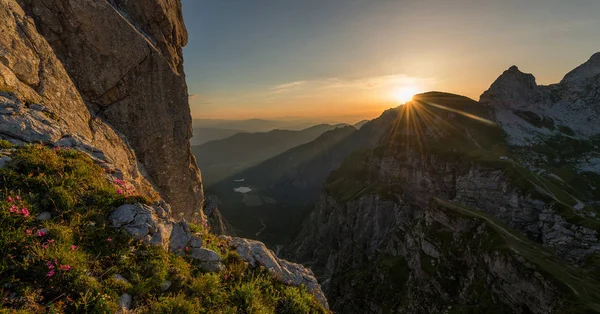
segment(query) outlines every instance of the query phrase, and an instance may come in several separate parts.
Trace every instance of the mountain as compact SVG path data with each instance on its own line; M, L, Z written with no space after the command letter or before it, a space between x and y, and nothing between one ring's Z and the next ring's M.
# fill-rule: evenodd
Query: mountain
M218 197L222 203L221 209L224 215L240 235L259 239L274 247L287 244L291 235L298 229L307 212L318 198L324 181L330 172L340 166L344 159L356 150L373 148L384 133L392 124L396 116L396 110L392 109L385 112L378 118L367 123L359 130L351 126L336 129L325 133L311 142L298 146L246 170L239 172L235 176L206 188L207 192ZM246 193L239 193L234 190L239 187L245 187L252 190Z
M211 141L202 145L192 147L192 151L196 157L197 161L203 172L204 182L206 186L210 186L245 170L259 163L284 152L289 149L313 140L325 132L345 125L330 125L324 124L314 126L300 131L280 130L275 130L263 133L239 133L222 140Z
M322 119L310 119L291 118L287 119L279 120L255 119L237 120L213 119L193 119L193 128L203 128L233 130L238 130L249 133L264 132L268 132L276 129L285 130L294 130L299 131L316 125L325 124L338 124L333 122Z
M227 138L232 136L238 133L245 133L245 131L229 129L224 129L203 127L193 128L193 136L190 140L190 144L193 146L198 146L214 140L219 140Z
M285 255L312 268L321 282L334 311L341 313L486 313L492 310L496 313L600 313L600 271L600 222L597 217L600 206L600 177L597 165L600 121L597 114L600 107L598 54L566 76L559 84L538 87L533 76L512 67L496 80L478 102L458 95L434 93L420 95L397 110L393 125L380 140L376 148L356 152L328 176L319 199L294 241L285 250Z
M362 128L362 126L363 126L369 122L369 120L363 120L355 124L354 125L355 128L358 129Z
M311 270L279 258L261 242L215 234L228 232L229 227L223 219L213 198L205 198L200 172L190 151L191 121L181 48L188 42L179 0L100 1L90 0L68 1L0 0L0 52L0 213L0 259L1 313L329 313L327 301Z

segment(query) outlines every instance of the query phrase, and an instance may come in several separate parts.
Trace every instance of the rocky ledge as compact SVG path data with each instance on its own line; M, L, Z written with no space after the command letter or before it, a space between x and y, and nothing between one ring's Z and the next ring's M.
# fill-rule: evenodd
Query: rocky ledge
M147 206L139 203L122 205L109 215L109 220L113 227L121 229L148 245L159 246L175 254L181 255L185 254L195 261L198 267L205 272L220 272L224 269L221 258L218 253L205 247L200 234L192 232L189 225L186 221L178 222L170 219L171 210L169 205L162 201ZM287 285L299 287L304 286L324 307L328 308L327 300L312 271L301 265L288 262L279 258L261 242L240 238L235 238L228 236L221 236L231 247L235 249L242 259L253 267L263 267L277 280Z

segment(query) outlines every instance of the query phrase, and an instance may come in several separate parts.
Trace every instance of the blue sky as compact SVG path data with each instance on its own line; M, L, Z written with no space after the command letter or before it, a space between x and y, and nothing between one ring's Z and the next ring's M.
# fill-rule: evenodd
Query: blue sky
M194 95L191 102L193 116L207 118L233 118L301 116L349 120L376 117L382 110L400 104L397 95L410 91L440 90L462 94L476 99L503 70L516 63L523 71L533 73L541 84L558 82L564 74L600 50L600 1L596 0L507 0L503 1L481 0L424 0L420 1L378 0L183 0L184 17L189 33L189 45L184 49L185 67L190 93Z

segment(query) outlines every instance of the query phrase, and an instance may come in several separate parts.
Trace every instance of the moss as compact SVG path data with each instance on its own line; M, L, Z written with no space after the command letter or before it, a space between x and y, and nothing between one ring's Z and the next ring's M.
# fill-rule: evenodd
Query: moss
M149 247L108 226L105 216L120 205L137 200L135 196L129 199L117 193L117 189L98 166L85 154L72 150L54 150L38 145L17 148L12 154L13 160L8 167L0 170L0 250L5 253L0 256L0 286L5 287L0 293L3 301L0 312L21 313L113 313L119 310L119 297L124 293L130 293L135 301L136 311L140 313L255 313L272 312L284 301L303 309L310 309L309 313L327 313L304 288L297 288L301 296L289 301L294 294L265 271L248 267L230 247L226 241L209 233L205 228L194 226L208 246L216 250L224 257L225 273L207 274L196 268L192 260L185 256L176 256L156 247ZM42 211L51 212L52 219L42 222L33 218ZM159 287L166 279L172 282L171 288L164 292ZM114 279L116 273L128 279L129 283Z
M0 139L0 149L9 149L14 147L10 142L6 140Z

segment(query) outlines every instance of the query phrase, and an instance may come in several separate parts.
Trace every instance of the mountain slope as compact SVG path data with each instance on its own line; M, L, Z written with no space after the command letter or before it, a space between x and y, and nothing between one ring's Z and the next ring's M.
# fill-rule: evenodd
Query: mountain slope
M600 222L597 218L600 178L592 172L581 169L581 159L594 154L597 146L595 131L575 132L577 137L558 130L552 135L540 130L526 147L516 139L513 125L503 118L506 112L514 113L516 100L530 111L552 109L529 92L535 88L531 77L516 73L512 67L482 97L482 103L460 96L440 93L426 93L398 109L394 125L374 149L355 153L328 177L320 199L293 244L285 250L287 254L312 267L322 283L334 310L342 313L437 312L460 313L479 313L493 308L497 313L586 313L599 311L598 263ZM576 112L595 109L600 102L593 89L562 85L566 94L577 93L586 100L586 105L569 107ZM520 118L509 121L538 131L537 121ZM585 79L584 85L595 86L597 81ZM519 136L531 134L520 130Z
M222 140L211 141L202 145L192 147L192 151L196 156L197 161L203 172L204 183L207 187L226 178L232 176L281 153L296 146L304 144L313 140L329 130L344 126L345 125L328 125L324 124L314 126L300 131L280 130L275 130L264 133L239 133Z
M325 133L310 143L298 146L240 173L233 177L207 189L208 193L217 195L222 202L221 210L229 222L244 236L255 237L273 246L285 244L299 227L306 213L318 198L323 183L330 172L338 167L353 151L374 147L385 130L390 127L396 115L395 110L388 110L378 118L366 124L359 130L351 126L336 129ZM251 188L250 192L242 194L233 191L241 185ZM244 179L244 182L235 182L234 179Z

